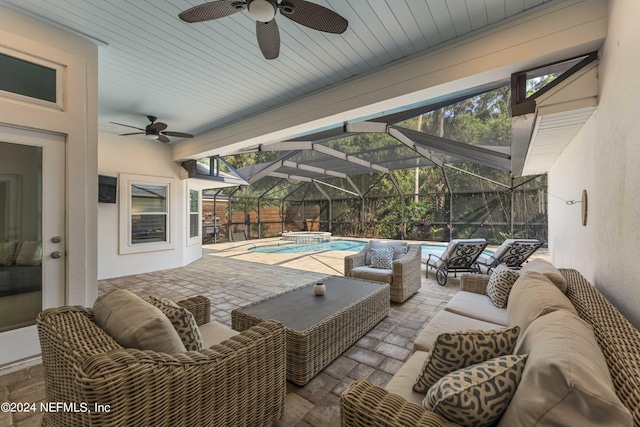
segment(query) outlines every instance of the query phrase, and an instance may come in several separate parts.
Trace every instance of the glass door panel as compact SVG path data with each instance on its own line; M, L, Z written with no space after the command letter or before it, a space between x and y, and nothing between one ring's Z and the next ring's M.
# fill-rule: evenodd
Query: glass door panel
M65 244L64 240L65 170L65 146L63 137L0 126L0 349L0 365L35 355L40 353L35 322L37 314L45 308L65 304Z

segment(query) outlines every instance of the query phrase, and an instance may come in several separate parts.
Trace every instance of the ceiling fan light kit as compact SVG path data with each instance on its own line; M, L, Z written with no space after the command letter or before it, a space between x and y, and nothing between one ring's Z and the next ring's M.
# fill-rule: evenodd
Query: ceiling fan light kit
M275 59L279 56L280 42L279 30L275 17L278 10L287 18L303 26L323 32L341 34L348 28L348 21L337 13L323 6L304 0L250 0L216 0L196 6L182 12L178 15L181 20L188 23L202 22L219 19L247 9L250 15L256 22L256 34L259 47L265 59Z
M277 6L275 0L248 0L248 10L250 14L256 21L265 23L270 21L275 18L276 10Z

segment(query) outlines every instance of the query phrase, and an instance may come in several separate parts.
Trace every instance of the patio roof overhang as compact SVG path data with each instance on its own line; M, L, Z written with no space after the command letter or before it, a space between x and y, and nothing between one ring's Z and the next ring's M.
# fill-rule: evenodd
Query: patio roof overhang
M597 103L597 51L589 54L530 70L514 73L509 80L498 81L462 91L432 101L428 104L390 112L386 114L320 131L280 142L255 146L248 152L281 151L287 153L274 161L242 168L238 172L251 184L267 176L311 182L327 178L342 178L374 172L388 173L395 170L434 165L442 168L456 163L471 162L510 174L512 178L522 176L524 171L533 174L544 173L545 167L536 167L542 161L554 160L545 150L549 132L557 141L559 132L567 136L561 140L566 144L588 117ZM511 84L512 104L511 145L482 146L466 143L404 127L404 121L471 98L477 95L503 87ZM375 147L331 144L331 141L362 134L385 134L391 137L381 147L378 141ZM531 95L526 95L528 79L553 74L558 76ZM540 144L546 144L539 155Z

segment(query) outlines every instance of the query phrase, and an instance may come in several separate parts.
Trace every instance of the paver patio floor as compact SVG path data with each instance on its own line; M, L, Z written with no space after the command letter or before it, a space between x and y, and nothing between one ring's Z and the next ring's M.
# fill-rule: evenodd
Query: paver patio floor
M196 295L204 295L212 300L212 319L231 325L231 310L311 282L331 274L342 274L344 256L352 252L332 251L319 253L265 254L246 251L252 245L274 243L274 239L204 246L202 258L185 267L99 281L99 295L117 288L128 289L145 299L153 294L174 299L180 299ZM343 390L355 380L365 379L383 387L411 354L413 338L459 289L459 281L451 277L444 288L436 284L433 273L426 279L422 265L422 285L418 293L402 304L391 303L391 314L303 387L289 383L284 417L279 426L340 426L339 397ZM0 401L40 402L45 400L41 364L0 376ZM0 426L40 426L41 414L0 414Z

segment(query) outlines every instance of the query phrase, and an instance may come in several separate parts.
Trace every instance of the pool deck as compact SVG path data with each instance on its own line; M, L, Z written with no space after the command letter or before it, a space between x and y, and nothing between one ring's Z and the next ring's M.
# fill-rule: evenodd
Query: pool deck
M196 295L204 295L212 301L212 318L230 326L232 310L303 285L329 275L341 275L343 271L344 257L354 252L332 251L309 253L260 253L247 251L250 247L283 243L279 238L204 245L202 258L184 267L99 281L99 294L103 295L116 288L128 289L145 299L152 294L177 300ZM411 355L414 337L434 315L438 313L459 289L459 280L451 277L445 286L437 285L432 272L427 279L422 265L421 289L403 304L392 303L389 315L303 387L288 383L284 417L276 426L340 426L340 395L348 385L357 380L364 379L383 387ZM0 400L7 402L39 402L45 400L42 365L36 360L23 365L0 371ZM42 413L0 413L0 426L40 426ZM536 257L548 258L547 249L536 251Z
M211 252L206 255L230 258L279 266L328 274L343 274L344 268L344 257L355 252L338 250L298 253L270 253L250 252L249 249L254 247L283 244L291 244L277 237L264 239L204 245L203 249ZM548 248L540 248L533 254L531 259L538 258L549 260ZM446 246L448 242L418 241L410 241L411 244L429 244ZM334 239L356 240L366 242L371 239L366 238L344 237L334 236ZM486 248L492 250L497 249L497 245L491 245Z

